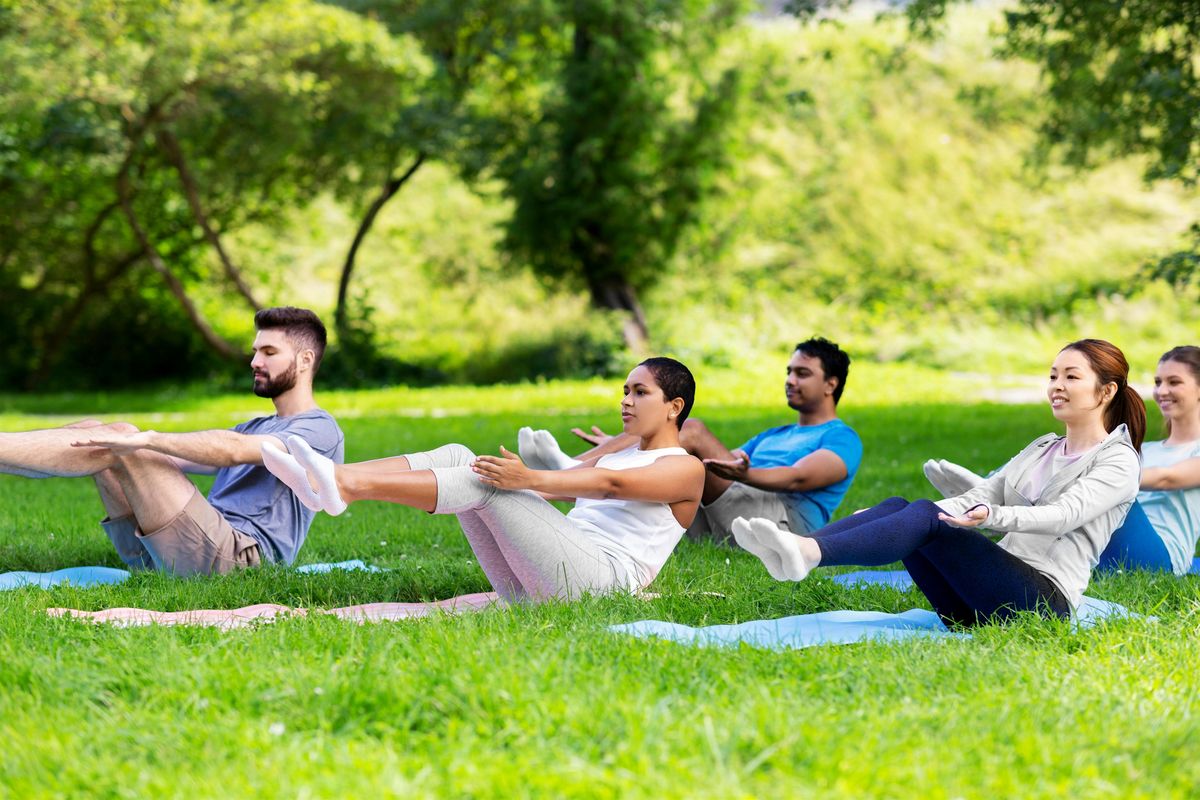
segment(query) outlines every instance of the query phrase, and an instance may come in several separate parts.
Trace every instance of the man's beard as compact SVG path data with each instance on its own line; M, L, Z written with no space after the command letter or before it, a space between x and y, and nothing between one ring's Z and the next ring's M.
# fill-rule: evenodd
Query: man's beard
M297 376L297 371L295 361L281 375L266 378L265 382L260 383L256 374L253 389L254 393L260 397L273 399L295 387Z

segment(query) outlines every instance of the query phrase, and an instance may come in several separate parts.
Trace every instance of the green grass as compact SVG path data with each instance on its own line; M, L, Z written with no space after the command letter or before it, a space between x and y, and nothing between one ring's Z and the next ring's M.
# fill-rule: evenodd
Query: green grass
M819 575L799 585L777 584L746 554L684 541L652 588L659 600L623 596L414 621L361 625L323 617L291 619L244 630L94 627L44 616L46 607L100 608L127 605L173 610L269 602L322 607L362 602L431 599L488 589L454 521L392 506L365 502L341 518L319 517L300 557L305 562L361 558L392 570L387 573L308 575L272 568L216 578L179 580L143 574L118 587L0 592L0 796L289 796L902 797L1189 797L1200 793L1200 699L1195 660L1200 619L1200 581L1122 574L1094 582L1089 592L1158 618L1115 622L1084 632L1038 618L978 630L971 639L821 647L789 652L705 649L617 637L604 627L645 617L712 625L838 608L895 611L927 606L918 591L848 590ZM927 495L919 464L933 454L988 470L1052 424L1043 406L961 405L962 381L925 375L896 391L897 377L865 366L856 372L842 413L862 433L868 455L843 512L896 494ZM365 458L457 440L484 451L513 440L517 425L541 419L556 433L612 415L613 393L594 384L556 383L482 390L345 392L324 399L344 420L350 458ZM119 565L95 522L101 511L88 481L2 478L0 487L0 569L45 570L88 563ZM704 418L732 441L788 419L773 385L735 406L735 381L713 374L713 402L700 407ZM155 421L142 406L131 406L133 421L180 429L229 421L234 412L254 412L258 400L234 396L188 400ZM94 399L111 419L122 402L81 396L45 400L56 414L81 413ZM59 418L27 416L6 400L3 427L33 427Z

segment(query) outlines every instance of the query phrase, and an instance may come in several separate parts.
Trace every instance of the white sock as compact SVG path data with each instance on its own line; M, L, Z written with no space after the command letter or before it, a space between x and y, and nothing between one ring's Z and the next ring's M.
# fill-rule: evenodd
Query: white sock
M314 451L306 441L296 436L288 436L286 440L291 453L318 486L317 495L323 510L333 516L341 515L348 506L342 499L336 483L334 465L330 459Z
M543 470L550 468L542 461L533 435L534 430L526 425L518 430L518 453L521 459L529 468Z
M778 581L788 580L783 571L782 562L778 555L773 550L760 546L756 535L751 532L749 522L746 518L738 517L732 523L731 528L735 541L741 547L761 560L771 577Z
M305 507L313 511L321 511L321 500L312 488L305 470L295 458L287 451L265 442L261 448L264 466L291 490Z
M552 434L547 430L537 430L532 433L532 440L539 458L547 469L566 469L580 465L582 462L566 454L561 448Z
M734 528L736 540L741 544L743 539L755 547L750 551L759 556L768 567L769 573L774 566L779 573L772 572L772 576L779 580L799 581L804 579L815 565L808 562L800 551L798 537L790 532L782 529L769 520L762 518L752 518L740 527L742 535L739 539L737 533L738 527Z
M934 460L930 459L923 466L923 471L930 483L942 493L944 497L953 497L970 490L982 482L984 478L957 464L944 460Z

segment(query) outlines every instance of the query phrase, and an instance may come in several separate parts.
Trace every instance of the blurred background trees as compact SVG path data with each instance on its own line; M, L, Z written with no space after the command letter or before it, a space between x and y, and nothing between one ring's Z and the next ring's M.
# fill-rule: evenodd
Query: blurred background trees
M793 3L782 16L733 0L363 0L220 3L209 0L0 0L0 370L6 389L101 387L143 382L240 379L252 310L267 304L306 304L329 317L337 351L322 376L331 381L488 381L605 373L650 347L718 365L819 332L841 340L858 354L958 368L1018 369L1044 343L1066 335L1126 336L1157 352L1197 333L1194 301L1177 290L1196 276L1198 90L1195 79L1198 10L1187 4L1022 1L1005 10L962 8L945 0L912 2L903 22L842 2Z

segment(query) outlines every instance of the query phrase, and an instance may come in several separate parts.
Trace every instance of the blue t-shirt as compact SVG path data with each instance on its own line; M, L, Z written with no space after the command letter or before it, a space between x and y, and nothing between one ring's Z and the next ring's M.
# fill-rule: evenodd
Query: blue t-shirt
M847 474L845 478L828 486L803 492L781 493L791 513L803 520L807 530L812 531L828 523L834 511L848 490L861 462L863 450L860 438L852 428L838 418L818 425L806 426L794 424L771 428L750 439L740 448L750 457L750 465L755 468L790 466L811 453L823 449L833 452L845 463Z
M219 469L208 496L209 503L236 529L258 541L263 560L292 564L307 534L315 513L303 506L291 490L262 465L239 465ZM272 435L284 442L285 436L294 435L305 440L313 449L339 463L344 462L344 435L331 415L319 408L287 417L271 416L256 418L233 427L234 431L249 435Z

